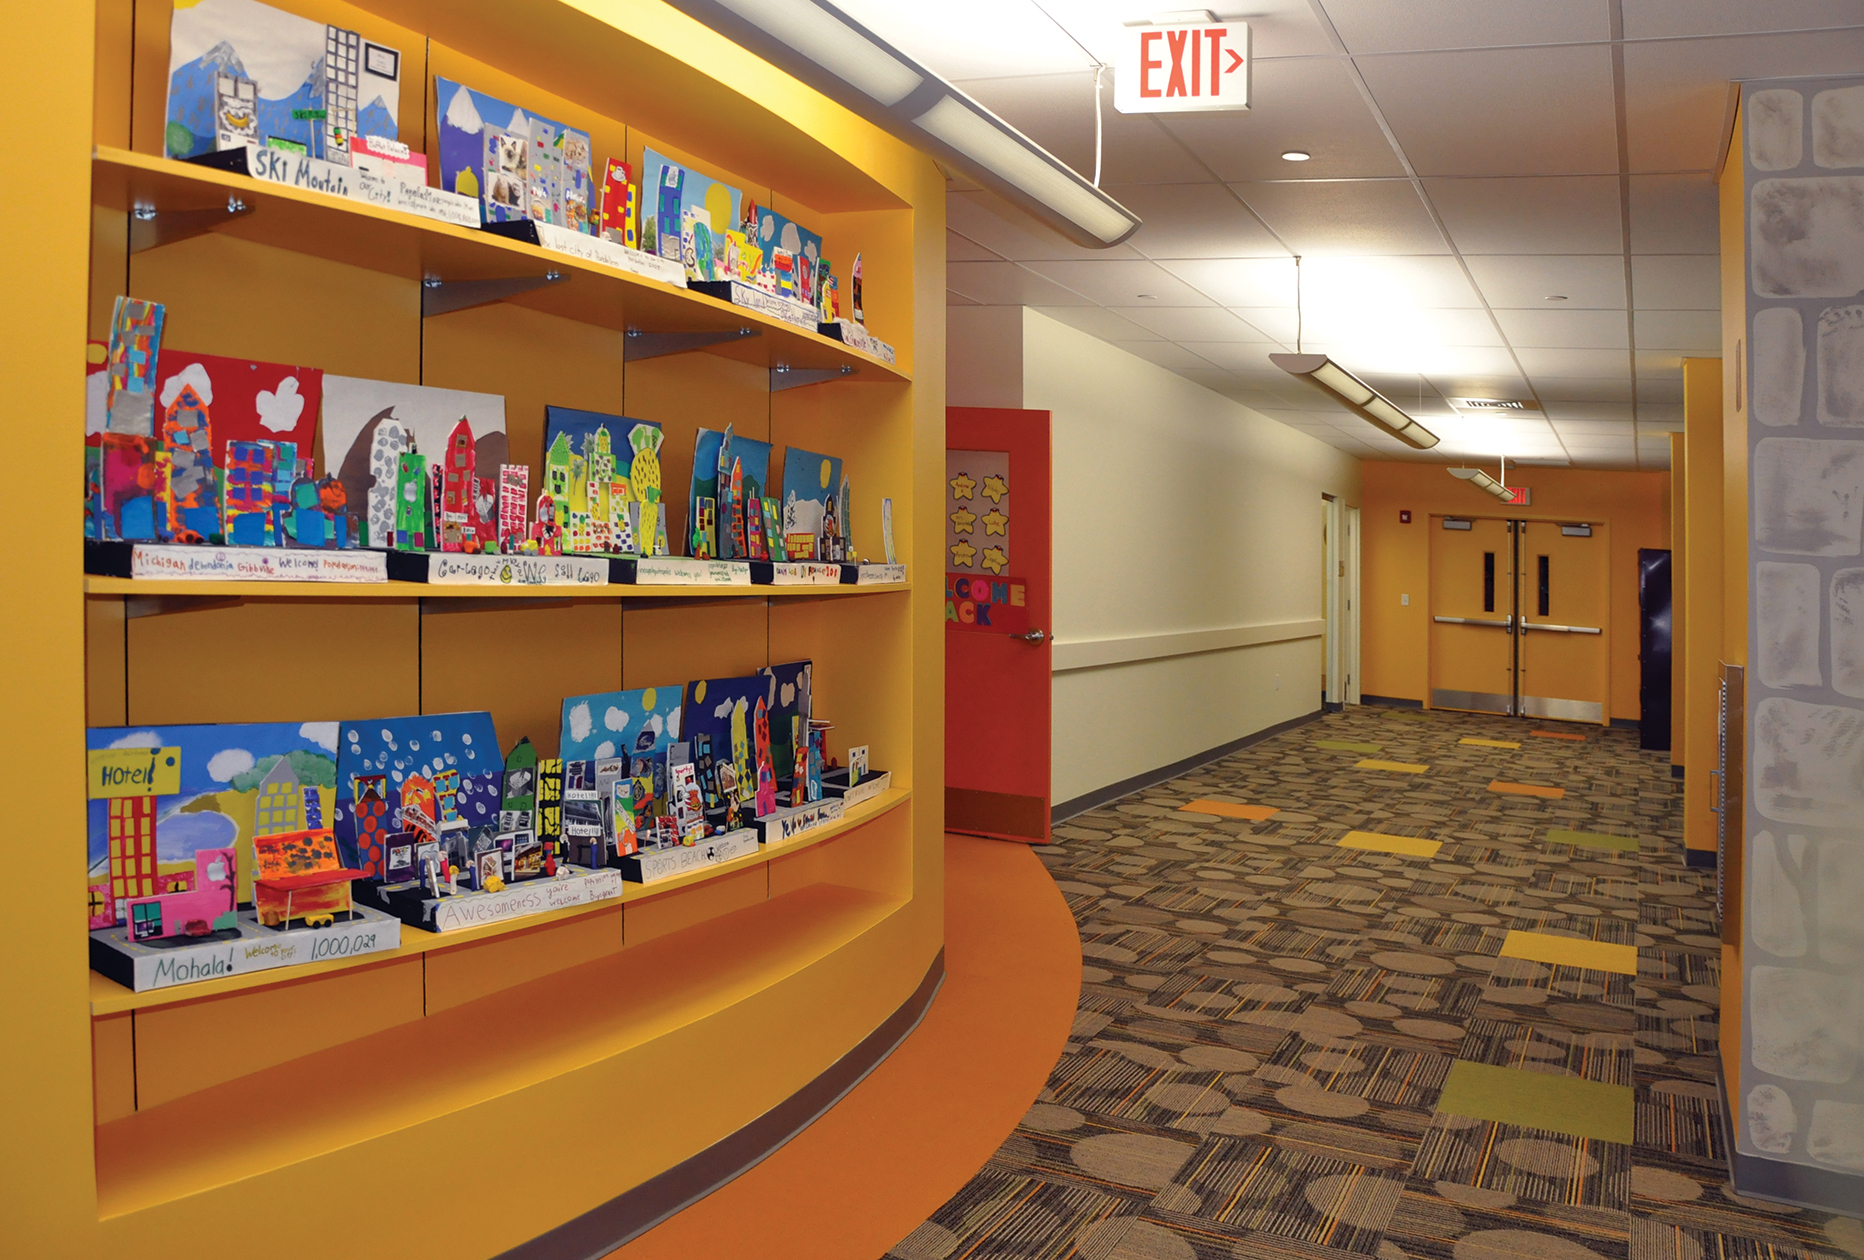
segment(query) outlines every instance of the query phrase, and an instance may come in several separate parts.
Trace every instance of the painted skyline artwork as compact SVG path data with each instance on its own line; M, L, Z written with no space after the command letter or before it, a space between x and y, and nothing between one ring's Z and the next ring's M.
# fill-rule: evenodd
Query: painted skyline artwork
M401 53L358 34L248 0L176 0L170 27L169 80L164 148L169 157L186 158L250 143L275 146L347 164L351 134L398 139Z
M443 828L456 819L468 827L497 826L502 800L504 761L490 712L467 712L347 721L340 724L336 769L337 799L334 827L345 867L365 868L357 847L357 801L369 799L371 788L378 785L387 807L384 816L387 831L397 830L402 787L417 774L433 785L450 772L459 777L452 800L437 805L443 814L450 810L455 818L436 818Z
M682 685L675 685L566 697L563 704L560 756L565 761L590 761L626 755L632 758L652 756L681 738Z

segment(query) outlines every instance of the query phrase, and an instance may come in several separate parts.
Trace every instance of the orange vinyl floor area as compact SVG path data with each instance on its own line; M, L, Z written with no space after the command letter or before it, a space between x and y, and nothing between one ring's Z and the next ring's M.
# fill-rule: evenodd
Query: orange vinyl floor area
M1053 880L1029 846L954 835L946 838L946 980L923 1022L888 1059L818 1121L750 1171L611 1254L614 1260L693 1260L697 1257L756 1256L763 1260L874 1260L918 1226L970 1180L1014 1129L1046 1083L1077 1013L1082 963L1077 925Z

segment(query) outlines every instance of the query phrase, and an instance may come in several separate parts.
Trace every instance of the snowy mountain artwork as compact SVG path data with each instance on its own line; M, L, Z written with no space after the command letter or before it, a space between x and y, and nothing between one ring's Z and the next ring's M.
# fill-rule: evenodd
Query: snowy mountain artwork
M256 90L256 142L264 146L275 140L314 157L347 162L347 154L325 152L324 120L333 103L326 99L326 49L352 48L355 56L355 132L397 140L400 79L400 53L346 32L251 0L178 0L171 24L170 66L165 151L172 159L193 157L216 150L216 93L226 85L250 82Z

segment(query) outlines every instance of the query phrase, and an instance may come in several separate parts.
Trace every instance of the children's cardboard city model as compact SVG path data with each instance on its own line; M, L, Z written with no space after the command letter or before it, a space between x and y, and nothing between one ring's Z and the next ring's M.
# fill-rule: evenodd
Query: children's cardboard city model
M789 446L784 453L782 480L782 525L786 550L790 560L840 561L847 558L845 527L837 514L846 509L842 501L842 460Z
M563 554L612 555L664 555L658 544L664 529L659 452L665 436L658 424L604 413L547 405L543 459L543 494L551 500L554 543Z
M169 157L185 159L254 143L348 166L360 135L397 141L402 62L399 51L338 26L310 20L252 0L199 0L175 5L170 26L169 74L164 149Z
M377 549L480 550L497 536L497 493L501 466L510 463L503 396L330 375L323 376L322 452L325 469L333 470L352 514L363 516L358 527L366 546Z
M676 685L568 697L564 700L560 743L564 780L562 811L562 834L571 861L584 866L604 866L639 849L643 832L653 844L657 821L669 814L668 754L682 737L682 686Z
M682 263L689 278L708 281L730 277L729 232L738 227L743 194L737 189L673 161L651 149L645 149L641 170L640 249Z
M583 234L597 234L601 205L588 132L539 115L447 79L435 77L441 189L480 199L485 225L526 221L549 224Z

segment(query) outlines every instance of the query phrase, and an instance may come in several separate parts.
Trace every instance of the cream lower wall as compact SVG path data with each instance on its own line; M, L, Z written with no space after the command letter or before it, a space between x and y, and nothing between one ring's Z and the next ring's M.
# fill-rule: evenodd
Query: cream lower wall
M1322 492L1360 503L1360 461L1138 357L1031 310L1022 310L1022 407L1052 412L1055 613L1052 633L1064 659L1067 645L1318 621L1322 616ZM1318 709L1322 639L1305 638L1057 673L1054 684L1051 800L1064 802ZM956 382L1002 376L995 362L967 363L964 345L1007 340L1001 308L950 308L948 378L953 402L965 393ZM993 397L1015 393L996 384Z
M1291 641L1059 673L1054 676L1052 801L1061 803L1316 710L1323 640L1317 636Z

